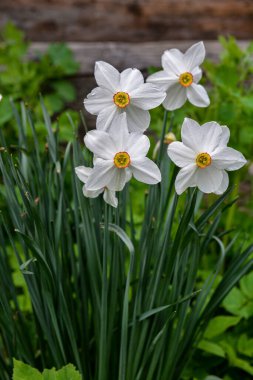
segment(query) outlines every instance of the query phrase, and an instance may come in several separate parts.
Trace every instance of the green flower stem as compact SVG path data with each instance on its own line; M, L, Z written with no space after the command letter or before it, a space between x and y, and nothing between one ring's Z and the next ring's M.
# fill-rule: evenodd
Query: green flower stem
M164 110L163 124L161 137L160 142L160 147L158 156L158 160L157 161L159 167L160 165L163 153L164 139L166 131L167 121L168 115L168 111L166 110Z
M104 217L104 228L103 251L103 262L102 285L102 293L100 315L100 321L101 327L100 331L99 348L99 363L98 376L98 380L105 380L107 377L107 361L108 363L107 356L108 352L107 351L107 319L108 311L107 302L108 290L107 269L108 241L108 237L109 232L108 227L108 206L105 202Z

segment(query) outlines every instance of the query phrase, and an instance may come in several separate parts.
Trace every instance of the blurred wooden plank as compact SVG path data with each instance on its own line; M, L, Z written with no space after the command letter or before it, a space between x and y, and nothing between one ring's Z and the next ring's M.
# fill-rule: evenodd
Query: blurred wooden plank
M20 27L24 29L29 40L38 41L110 41L141 42L154 41L203 39L215 40L219 34L234 35L240 39L251 39L253 35L253 0L247 0L42 0L38 1L30 0L0 0L0 26L8 20L12 20Z
M75 58L80 64L80 74L83 76L93 75L95 61L99 60L103 60L112 64L120 70L130 67L135 67L144 70L151 66L161 67L161 56L165 49L177 48L184 51L194 43L198 41L164 41L162 42L130 43L100 42L91 43L87 42L80 43L76 42L69 43L68 45L74 53ZM222 49L220 44L216 41L205 41L205 45L208 59L209 58L216 60ZM48 43L36 42L31 45L30 50L30 56L35 58L40 52L43 52L47 49ZM248 45L249 41L240 41L239 44L243 49Z

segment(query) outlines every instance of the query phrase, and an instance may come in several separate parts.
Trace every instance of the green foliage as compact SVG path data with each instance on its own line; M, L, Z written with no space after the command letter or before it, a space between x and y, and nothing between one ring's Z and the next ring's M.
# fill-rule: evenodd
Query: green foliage
M12 24L7 23L0 34L0 63L1 67L0 86L0 93L4 97L0 103L0 128L5 129L5 137L12 143L14 143L14 136L15 129L12 122L12 110L9 99L10 98L14 101L23 101L36 111L37 115L36 130L43 135L44 129L38 119L42 120L41 115L41 109L38 105L38 94L43 94L44 100L50 115L54 115L62 112L66 108L66 104L74 101L76 97L76 92L68 77L76 73L79 66L74 60L72 52L63 44L51 44L43 54L38 53L36 57L32 58L28 57L29 44L25 41L23 33ZM69 132L62 131L60 138L63 140L68 140Z
M77 371L73 365L69 364L57 371L55 368L49 369L51 370L46 369L41 373L36 369L32 368L32 367L17 360L14 360L13 380L70 380L81 380L81 374Z
M145 212L141 226L135 224L134 207L135 188L130 184L119 196L119 208L115 210L102 204L102 199L88 199L83 196L82 185L75 176L74 167L89 162L88 155L83 153L75 137L63 150L58 138L59 130L53 130L50 118L42 100L41 103L48 150L41 150L38 137L30 111L21 106L21 115L15 110L19 140L14 152L1 135L0 167L4 185L1 189L2 204L7 205L8 209L2 207L0 233L0 380L9 380L12 370L12 357L16 358L40 370L53 367L60 368L68 363L73 363L87 380L105 380L109 379L134 380L176 380L186 378L193 350L199 342L208 325L207 336L201 339L211 343L243 317L236 315L224 320L219 328L219 335L210 332L215 324L211 319L233 287L253 266L252 254L253 247L239 248L235 245L235 240L225 247L221 240L224 234L219 222L231 207L230 189L203 211L200 207L200 195L193 189L180 198L174 192L175 169L165 153L165 149L161 149L158 158L163 176L162 183L151 187L145 194ZM199 268L214 250L215 254L212 264L212 271L200 285ZM245 361L227 347L225 341L220 348L245 372L250 370ZM194 378L203 379L215 371L202 370L194 374ZM13 271L17 267L25 282L14 281ZM20 298L21 293L25 298L28 293L31 305L24 305ZM240 343L240 350L249 351L245 338ZM244 283L244 292L250 282L248 278ZM74 127L73 119L69 118L70 128Z

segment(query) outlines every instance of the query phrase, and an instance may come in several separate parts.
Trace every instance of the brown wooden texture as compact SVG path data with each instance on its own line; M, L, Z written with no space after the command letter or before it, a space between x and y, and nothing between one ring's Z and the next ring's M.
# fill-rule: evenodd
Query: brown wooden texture
M171 41L155 42L137 43L103 42L82 42L74 42L67 44L73 52L75 58L80 64L80 76L92 76L94 71L94 65L96 61L101 60L108 62L115 66L119 71L129 67L135 67L141 70L144 70L151 66L160 67L161 65L161 55L166 49L176 48L184 52L194 43L199 41ZM216 41L204 41L206 50L207 57L213 60L216 60L222 48L220 44ZM30 48L30 57L35 58L40 52L44 52L48 48L48 43L34 42ZM245 48L249 43L246 41L240 41L239 44L241 48Z
M139 42L173 40L185 40L216 39L219 34L231 34L240 39L253 39L253 0L247 0L36 0L0 0L0 25L8 20L12 20L19 26L25 30L28 39L35 41L83 41L88 42L103 41Z

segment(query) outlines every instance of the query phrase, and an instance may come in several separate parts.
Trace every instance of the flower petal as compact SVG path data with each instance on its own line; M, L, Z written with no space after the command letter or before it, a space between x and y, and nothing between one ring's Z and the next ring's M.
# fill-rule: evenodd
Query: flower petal
M86 183L87 180L92 171L92 168L83 166L79 166L75 168L75 172L79 179L84 183Z
M181 169L177 175L175 182L175 188L178 195L182 194L188 187L196 186L195 181L195 174L197 169L195 164L191 163L193 164L190 164Z
M185 145L181 142L176 141L169 144L167 152L170 158L177 166L182 167L186 166L193 163L195 164L196 155L194 151L190 148Z
M144 110L147 110L152 109L160 105L163 101L165 99L166 93L162 91L157 87L151 83L145 83L129 93L130 99L130 104L134 105L135 106Z
M125 151L126 149L127 142L129 138L129 135L127 121L126 113L124 111L123 113L116 115L112 121L109 133L113 141L116 148L117 152Z
M230 131L228 127L226 126L221 126L222 130L222 134L220 138L220 145L225 145L226 147L229 140L230 136Z
M225 170L223 171L222 172L223 176L222 181L219 188L214 192L215 194L219 195L224 193L227 189L229 184L229 179L228 174Z
M231 171L239 169L246 164L246 160L244 156L238 151L232 148L222 146L222 147L218 148L213 152L212 157L212 165L219 169L225 169Z
M196 83L198 83L202 77L202 71L198 66L194 68L191 72L191 73L193 76L193 81Z
M202 41L193 45L188 49L184 55L184 62L186 66L187 70L191 72L195 67L200 65L203 63L205 56L205 47Z
M122 191L127 181L127 176L126 169L121 169L117 168L114 166L113 176L111 177L110 181L106 186L109 190L118 191Z
M223 171L218 169L212 165L209 166L203 169L197 168L197 170L195 174L195 178L196 184L202 192L207 193L211 193L217 191L221 185L221 184L223 177Z
M112 139L108 133L103 131L96 130L92 130L87 133L84 138L84 142L87 148L92 152L98 157L107 160L113 160L114 155L117 151L117 149Z
M96 123L96 127L98 130L105 131L109 129L110 129L113 118L117 115L121 113L121 112L115 104L113 104L109 107L107 107L102 110L98 115Z
M115 192L107 189L105 189L104 192L103 197L104 201L113 207L117 208L118 204L118 200L115 194Z
M127 122L128 128L130 132L137 132L142 133L149 127L150 121L150 116L149 111L143 110L132 105L131 105L126 108L127 120Z
M132 91L137 88L143 84L144 84L144 79L142 74L139 69L133 68L129 68L125 70L120 74L120 90L128 93L128 92Z
M138 180L145 183L150 184L156 184L161 181L161 174L159 169L157 165L152 161L146 157L145 157L141 159L136 159L131 161L130 167L133 173L133 176Z
M163 103L164 108L170 111L177 109L183 106L187 99L186 93L186 89L182 86L178 82L169 88L167 92L167 95Z
M113 163L113 161L103 160L96 160L96 163L93 169L91 174L90 174L85 186L86 190L98 190L105 187L108 187L108 185L111 181L114 176L114 173L116 169Z
M157 72L149 76L146 80L147 83L152 83L158 87L162 90L165 91L170 88L173 84L178 83L178 76L174 75L169 75L166 71L162 70L162 71Z
M210 122L206 123L201 126L193 120L188 118L185 118L182 126L181 133L183 143L193 150L197 154L202 152L206 152L210 154L215 150L217 146L219 146L222 133L222 128L218 123L214 122Z
M105 108L110 107L113 103L113 95L111 92L104 88L96 87L88 94L86 99L84 99L84 106L87 111L92 114L97 115Z
M188 87L186 89L187 97L190 102L194 105L200 107L206 107L210 104L210 100L208 95L204 87L201 85L194 83L193 83Z
M110 64L103 61L97 61L95 64L95 73L94 73L96 81L99 86L107 89L113 92L114 93L118 91L120 87L120 75L118 71L111 65Z
M165 71L169 74L173 74L178 76L183 73L187 71L184 62L184 56L182 52L181 52L177 49L171 49L166 51L165 51L162 56L162 66Z
M129 154L131 159L135 159L142 158L146 156L149 150L150 146L150 142L149 138L145 135L137 133L131 133L129 137L128 142L126 148L126 150Z
M104 188L103 188L96 190L88 190L86 189L86 185L84 185L82 191L83 189L83 193L85 197L91 198L95 198L99 196L104 190Z

